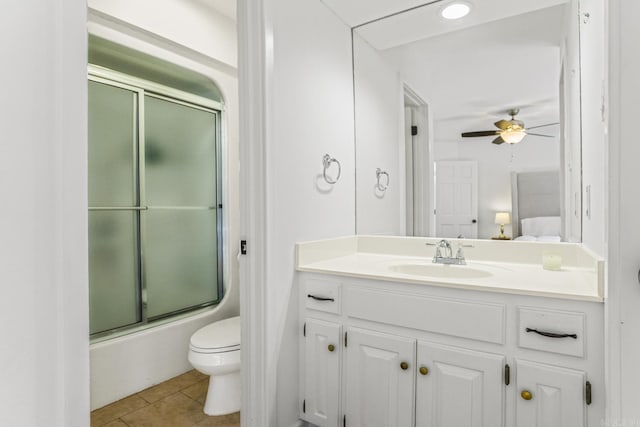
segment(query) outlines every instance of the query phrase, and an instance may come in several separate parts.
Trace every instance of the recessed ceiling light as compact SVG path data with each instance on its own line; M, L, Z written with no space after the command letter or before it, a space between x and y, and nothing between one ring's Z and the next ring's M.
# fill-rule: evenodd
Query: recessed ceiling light
M447 6L441 11L441 15L446 19L452 20L459 19L465 16L470 12L471 8L469 4L456 2L457 3L452 3Z

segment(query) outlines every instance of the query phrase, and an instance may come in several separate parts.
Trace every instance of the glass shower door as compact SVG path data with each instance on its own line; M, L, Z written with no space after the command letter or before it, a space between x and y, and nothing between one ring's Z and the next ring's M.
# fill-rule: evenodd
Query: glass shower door
M89 211L89 266L90 330L92 334L141 322L138 247L137 235L139 226L137 184L137 167L136 163L137 137L136 112L139 94L134 90L89 80L88 153L89 180L88 185Z
M146 95L145 100L145 144L144 197L149 208L143 215L143 236L145 259L144 275L147 300L147 317L151 319L218 300L218 268L217 168L216 147L217 117L213 112L159 97Z
M115 330L148 322L217 303L222 295L222 229L220 217L219 112L211 109L98 76L91 76L89 83L89 239L90 331L93 336L110 334Z

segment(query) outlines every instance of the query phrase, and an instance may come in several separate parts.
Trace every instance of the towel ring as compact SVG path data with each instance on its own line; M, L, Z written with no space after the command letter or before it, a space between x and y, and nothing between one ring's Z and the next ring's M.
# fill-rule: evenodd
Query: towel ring
M379 168L376 169L376 174L377 182L376 186L379 190L383 192L386 191L389 185L389 174L385 171L384 171ZM381 177L382 175L386 176L386 183L383 184L381 181Z
M323 176L326 182L330 184L335 184L339 180L341 173L341 167L340 162L336 159L331 157L328 153L323 156ZM327 171L330 167L332 163L336 163L338 167L338 172L336 178L332 180L327 175Z

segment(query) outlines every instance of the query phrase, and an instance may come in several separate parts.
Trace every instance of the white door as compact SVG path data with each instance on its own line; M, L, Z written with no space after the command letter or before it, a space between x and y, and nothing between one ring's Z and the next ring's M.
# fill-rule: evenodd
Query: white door
M414 400L415 340L376 332L351 328L347 331L346 362L345 368L346 380L345 413L347 426L372 427L413 427Z
M436 222L436 237L446 237L455 238L461 236L468 238L477 238L477 163L473 161L437 161L436 166L436 204L435 208Z
M504 356L425 342L418 342L417 353L416 412L416 427L498 427L503 426L504 385L503 380Z
M303 406L302 419L321 427L339 426L340 365L342 349L341 342L341 328L338 324L312 319L306 319L305 328L304 346L305 352L303 368L304 384L302 392Z
M582 427L586 426L584 397L585 377L583 372L570 369L521 360L516 360L517 382L516 427Z

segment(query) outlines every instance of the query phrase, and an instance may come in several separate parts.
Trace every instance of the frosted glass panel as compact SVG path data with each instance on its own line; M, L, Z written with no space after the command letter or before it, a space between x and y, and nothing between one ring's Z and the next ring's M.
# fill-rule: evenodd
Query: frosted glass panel
M217 300L217 252L216 229L216 210L186 210L158 209L145 212L145 270L147 297L147 316L151 318L168 313L204 303Z
M114 328L120 327L140 321L138 297L136 226L136 219L137 213L129 211L90 211L89 216L89 263L90 305L90 330L92 334Z
M148 96L145 96L145 158L146 198L148 206L216 206L215 114Z
M133 159L135 135L134 112L136 93L131 91L100 83L89 81L88 96L89 103L88 108L88 165L89 175L88 188L89 206L133 206L135 202L135 194L134 190L135 180L134 157Z

